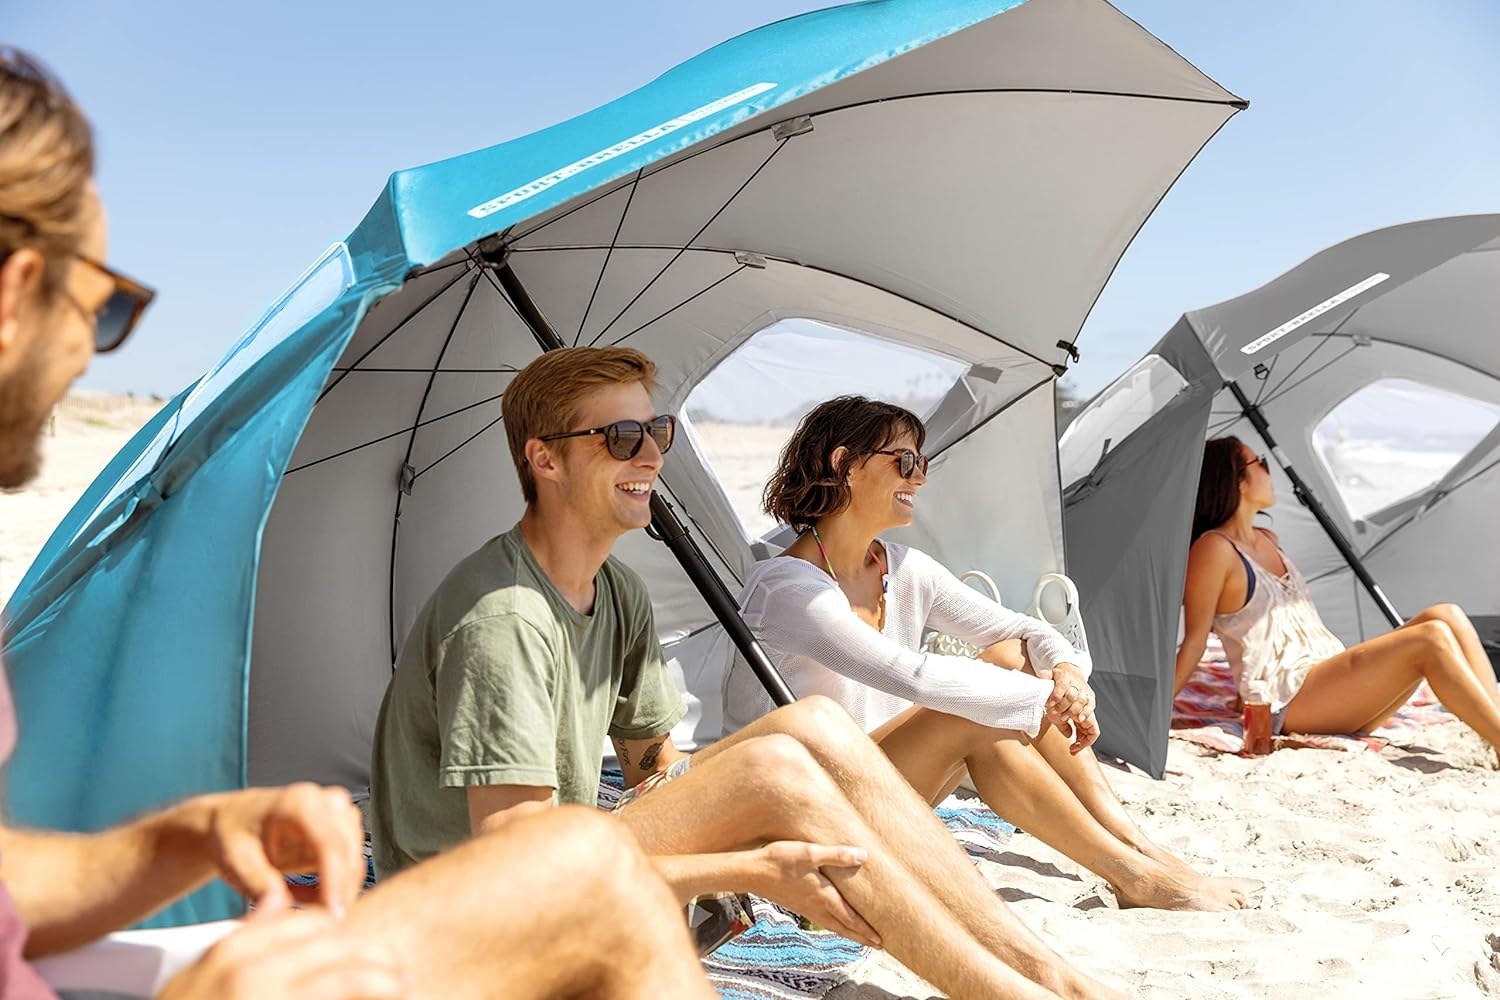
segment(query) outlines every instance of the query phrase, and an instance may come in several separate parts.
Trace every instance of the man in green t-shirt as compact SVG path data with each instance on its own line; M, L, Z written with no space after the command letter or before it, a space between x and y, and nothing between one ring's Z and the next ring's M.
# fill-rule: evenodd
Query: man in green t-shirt
M1108 996L1113 991L1069 966L1023 926L978 873L954 838L847 714L827 699L809 698L775 712L687 759L668 738L684 709L664 665L644 584L609 552L622 533L650 524L650 494L672 441L675 421L652 407L655 366L638 351L622 348L569 348L543 354L511 380L501 411L527 507L520 523L457 565L421 611L408 637L377 722L372 765L372 830L378 867L386 873L549 805L594 802L601 741L610 735L634 799L618 812L680 900L724 891L757 892L853 939L882 947L952 997Z

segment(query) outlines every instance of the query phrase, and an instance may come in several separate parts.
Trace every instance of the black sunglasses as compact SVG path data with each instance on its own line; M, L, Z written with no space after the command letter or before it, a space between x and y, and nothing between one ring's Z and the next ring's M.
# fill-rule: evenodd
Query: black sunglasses
M607 449L612 457L621 461L627 461L635 457L642 448L647 433L652 437L662 455L670 451L675 435L675 418L670 415L659 415L644 423L633 419L625 419L603 426L589 429L541 436L540 440L549 441L582 436L603 435Z
M1257 455L1249 465L1242 466L1242 469L1247 469L1252 465L1259 465L1263 471L1269 474L1270 470L1269 459L1264 455Z
M112 269L100 262L81 254L74 254L75 259L95 269L114 283L114 289L97 311L91 313L74 300L74 302L94 324L96 353L107 353L119 348L138 324L146 309L155 297L154 290Z
M905 448L889 450L877 450L873 454L889 455L897 458L899 474L904 478L910 478L919 469L925 477L927 473L930 462L928 457Z

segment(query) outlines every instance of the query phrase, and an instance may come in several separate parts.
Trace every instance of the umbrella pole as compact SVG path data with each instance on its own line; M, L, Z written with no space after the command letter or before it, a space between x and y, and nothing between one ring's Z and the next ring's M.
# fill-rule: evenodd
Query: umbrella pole
M653 491L651 501L652 521L647 533L663 542L674 555L773 701L779 706L790 705L796 698L741 617L738 605L668 501L659 493ZM566 346L541 313L508 263L504 249L482 246L481 251L500 285L544 351L557 350Z
M1295 496L1313 515L1393 628L1398 628L1404 624L1404 620L1370 573L1311 489L1300 476L1276 443L1262 410L1250 401L1236 382L1231 380L1224 383L1240 404L1243 413L1269 448L1276 461L1291 482Z

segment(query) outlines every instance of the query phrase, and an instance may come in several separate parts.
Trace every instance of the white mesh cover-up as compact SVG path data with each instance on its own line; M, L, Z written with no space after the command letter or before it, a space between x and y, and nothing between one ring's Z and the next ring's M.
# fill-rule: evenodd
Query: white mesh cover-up
M781 556L758 563L749 574L739 599L743 617L796 696L824 695L838 702L867 733L915 704L991 726L1037 735L1051 689L1050 672L1057 663L1072 662L1087 676L1092 663L1046 623L1009 610L974 591L926 554L898 543L884 542L888 575L884 630L879 632L857 616L837 583L822 569L800 558ZM930 627L982 647L1014 637L1023 639L1037 676L962 657L921 652L923 632ZM725 733L733 732L771 710L773 705L748 666L737 656L724 681Z
M1275 576L1238 548L1223 532L1216 532L1230 541L1254 575L1254 590L1246 604L1235 612L1214 616L1212 627L1221 640L1242 696L1253 682L1263 684L1270 696L1273 713L1280 713L1298 692L1311 666L1344 651L1345 645L1322 623L1304 579L1288 556L1278 548L1287 569L1285 577Z

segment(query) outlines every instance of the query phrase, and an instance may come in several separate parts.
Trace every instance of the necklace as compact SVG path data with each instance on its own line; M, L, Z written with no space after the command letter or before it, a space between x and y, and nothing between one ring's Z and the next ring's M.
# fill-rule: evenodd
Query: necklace
M809 527L824 562L826 569L833 581L837 584L839 580L820 537L815 525ZM889 581L889 575L872 542L869 552L870 558L881 568L881 587L882 597L888 591Z

